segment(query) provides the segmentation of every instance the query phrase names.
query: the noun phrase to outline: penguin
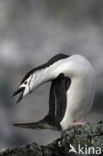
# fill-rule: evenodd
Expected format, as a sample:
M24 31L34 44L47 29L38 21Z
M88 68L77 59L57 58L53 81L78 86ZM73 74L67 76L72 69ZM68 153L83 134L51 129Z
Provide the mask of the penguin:
M38 129L48 129L61 130L63 131L73 126L78 125L84 125L86 124L85 120L88 113L91 109L93 102L93 101L95 94L95 73L93 67L85 57L79 54L69 55L62 54L58 54L53 57L46 63L38 67L34 68L25 75L18 88L14 93L12 96L14 96L20 93L20 95L17 101L17 103L19 102L27 95L44 83L49 82L51 82L51 85L49 97L49 111L47 115L41 120L37 122L29 123L15 123L14 126L25 128Z

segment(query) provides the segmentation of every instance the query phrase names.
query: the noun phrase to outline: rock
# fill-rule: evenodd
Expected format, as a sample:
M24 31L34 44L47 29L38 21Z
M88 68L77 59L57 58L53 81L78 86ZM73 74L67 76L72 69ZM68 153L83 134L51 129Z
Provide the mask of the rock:
M62 132L62 137L56 140L52 143L46 146L40 146L35 143L29 144L31 145L26 145L10 149L6 149L6 150L0 153L0 156L83 156L97 156L103 155L103 121L100 121L100 122L94 125L85 125L87 126L79 125L74 127L63 132ZM75 151L76 152L69 152L71 149Z

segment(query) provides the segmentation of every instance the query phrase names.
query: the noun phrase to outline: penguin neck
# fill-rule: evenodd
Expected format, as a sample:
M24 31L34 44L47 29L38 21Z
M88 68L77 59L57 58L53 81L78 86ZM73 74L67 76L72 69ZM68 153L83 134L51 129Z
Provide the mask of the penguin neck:
M53 78L53 74L51 66L43 69L41 69L41 70L36 72L36 75L34 74L38 79L39 82L40 80L40 84L47 82L55 78L54 76Z
M31 88L34 89L38 87L42 84L46 82L52 81L54 79L58 76L58 73L54 73L54 71L57 69L54 69L58 67L57 66L51 65L51 66L38 70L37 71L33 73L33 77L31 83Z
M62 73L63 74L68 77L69 74L71 78L71 71L69 65L68 67L69 62L67 61L66 60L68 59L65 59L65 62L64 59L61 60L60 60L56 62L51 65L44 68L41 67L43 66L39 67L41 68L39 69L33 73L33 77L31 83L31 88L34 89L38 87L42 84L46 82L52 81L54 79L58 77L58 75Z

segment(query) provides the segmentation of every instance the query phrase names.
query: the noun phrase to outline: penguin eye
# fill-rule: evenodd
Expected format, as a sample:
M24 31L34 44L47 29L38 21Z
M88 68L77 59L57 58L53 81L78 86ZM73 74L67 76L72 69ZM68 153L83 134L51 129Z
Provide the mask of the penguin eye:
M26 86L27 82L27 81L25 81L24 83Z

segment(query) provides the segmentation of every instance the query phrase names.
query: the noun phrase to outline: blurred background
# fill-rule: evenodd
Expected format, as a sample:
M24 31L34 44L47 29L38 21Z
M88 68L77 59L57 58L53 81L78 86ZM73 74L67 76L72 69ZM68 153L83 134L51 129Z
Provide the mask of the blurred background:
M38 121L46 115L48 111L48 100L50 84L45 84L43 85L30 95L26 97L17 105L15 99L11 99L10 97L12 93L17 87L26 73L31 69L44 63L49 59L56 54L60 53L69 54L69 55L78 53L83 55L88 58L95 70L97 83L96 90L96 94L93 107L90 113L87 118L88 122L95 123L103 119L103 0L63 0L65 1L59 0L0 0L0 150L9 147L18 145L27 144L34 142L44 145L49 143L60 136L60 133L56 131L44 130L40 131L23 129L17 128L12 126L12 123L19 122L31 122Z

